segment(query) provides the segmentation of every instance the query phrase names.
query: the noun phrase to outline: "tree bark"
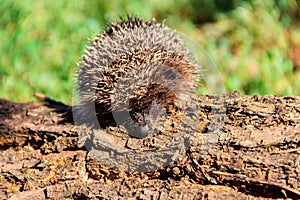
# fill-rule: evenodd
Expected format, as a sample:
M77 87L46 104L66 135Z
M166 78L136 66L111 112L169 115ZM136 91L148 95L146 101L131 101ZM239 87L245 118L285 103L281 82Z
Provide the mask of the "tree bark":
M150 172L125 172L105 166L90 154L80 136L82 132L88 133L93 130L80 126L74 126L71 107L57 102L43 103L16 103L4 99L0 100L0 199L122 199L126 198L139 199L246 199L285 198L300 199L300 97L292 96L285 97L263 96L247 96L236 93L230 93L226 95L199 95L200 106L199 111L200 120L198 132L193 136L187 149L178 156L174 162L167 166ZM126 145L135 140L127 138ZM114 132L114 127L108 127L109 131Z

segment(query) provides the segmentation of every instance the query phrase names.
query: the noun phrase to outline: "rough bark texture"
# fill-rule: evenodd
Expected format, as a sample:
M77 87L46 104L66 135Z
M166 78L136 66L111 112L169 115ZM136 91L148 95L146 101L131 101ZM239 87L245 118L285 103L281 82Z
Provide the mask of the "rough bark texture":
M199 96L201 122L198 131L191 142L188 149L174 162L165 168L147 173L127 173L105 167L91 156L78 136L81 130L73 125L71 107L55 102L47 105L39 103L15 103L4 99L0 100L0 199L127 199L252 199L279 198L300 199L300 97L286 97L244 96L237 93L226 94L226 104L219 103L220 96Z

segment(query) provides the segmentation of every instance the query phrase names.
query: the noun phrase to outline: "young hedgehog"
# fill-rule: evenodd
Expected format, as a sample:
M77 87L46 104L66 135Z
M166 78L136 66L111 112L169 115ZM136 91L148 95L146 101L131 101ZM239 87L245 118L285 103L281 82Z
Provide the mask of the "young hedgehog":
M143 138L150 134L157 133L162 129L165 118L175 112L179 112L186 106L191 94L195 92L198 86L198 68L181 38L172 30L163 24L157 22L153 19L149 21L144 21L135 17L131 17L126 20L122 20L116 24L111 24L109 29L102 34L97 36L85 52L82 59L79 64L80 68L78 72L79 108L79 113L80 117L83 121L87 122L96 115L98 121L102 127L117 123L119 125L123 125L127 130L129 135L138 138Z

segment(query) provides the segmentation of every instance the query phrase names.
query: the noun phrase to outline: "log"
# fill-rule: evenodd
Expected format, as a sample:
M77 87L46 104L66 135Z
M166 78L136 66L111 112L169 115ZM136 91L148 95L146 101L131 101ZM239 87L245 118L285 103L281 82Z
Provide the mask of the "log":
M200 120L199 129L192 137L185 149L168 165L151 171L126 171L110 167L97 158L91 153L93 149L88 147L86 141L82 140L82 135L93 135L96 131L104 132L109 130L111 134L108 138L115 146L111 148L117 153L120 149L117 145L131 147L131 151L143 151L144 147L140 145L137 139L122 136L123 140L115 140L121 132L115 127L107 127L102 130L95 130L84 125L75 125L72 113L72 107L54 101L46 103L18 103L3 99L0 100L0 199L140 199L252 199L283 198L300 199L300 97L294 96L279 97L273 96L245 96L236 92L223 95L199 95L200 104L199 111ZM136 144L139 148L133 149Z

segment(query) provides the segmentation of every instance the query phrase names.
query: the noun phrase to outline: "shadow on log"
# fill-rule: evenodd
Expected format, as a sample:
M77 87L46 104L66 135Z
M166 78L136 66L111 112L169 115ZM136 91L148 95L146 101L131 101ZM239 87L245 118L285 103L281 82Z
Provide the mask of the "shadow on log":
M211 113L212 109L218 110L216 102L219 96L209 95L199 96L201 122L199 128L187 150L168 166L151 172L143 173L134 172L128 173L108 168L100 163L89 154L79 136L81 131L86 129L78 129L73 125L72 108L57 102L53 102L47 105L40 103L17 103L2 99L0 103L0 147L1 151L0 162L0 199L116 199L120 198L147 199L244 199L285 198L300 199L300 97L291 96L287 97L246 96L235 93L225 95L226 101L225 109ZM212 126L218 126L218 137L216 142L210 143L210 131ZM213 123L222 116L222 123Z

